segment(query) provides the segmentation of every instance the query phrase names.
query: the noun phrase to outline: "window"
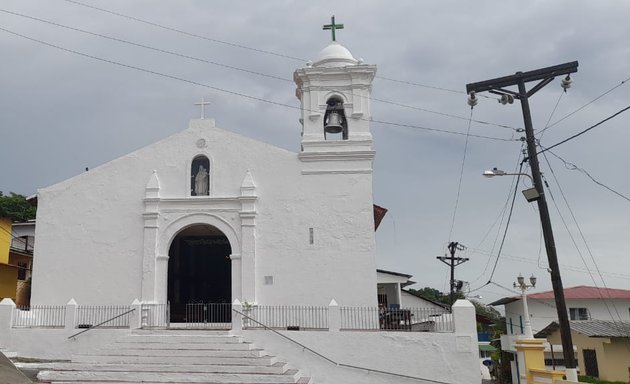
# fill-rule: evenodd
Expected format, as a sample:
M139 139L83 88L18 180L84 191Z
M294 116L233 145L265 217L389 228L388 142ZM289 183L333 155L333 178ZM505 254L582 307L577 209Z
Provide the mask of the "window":
M589 320L589 314L587 308L570 308L569 310L570 320Z

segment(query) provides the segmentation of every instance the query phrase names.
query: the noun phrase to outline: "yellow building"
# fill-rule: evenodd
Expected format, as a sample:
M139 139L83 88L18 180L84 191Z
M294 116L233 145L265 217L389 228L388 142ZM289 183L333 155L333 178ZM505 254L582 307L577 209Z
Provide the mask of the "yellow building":
M585 320L583 321L570 321L571 330L573 343L577 349L577 357L580 375L588 376L608 381L630 382L630 321ZM557 322L553 322L536 335L546 337L551 344L561 344L559 328Z
M9 254L11 242L12 221L7 218L0 218L0 298L10 298L15 301L16 297L16 292L19 267L9 264Z

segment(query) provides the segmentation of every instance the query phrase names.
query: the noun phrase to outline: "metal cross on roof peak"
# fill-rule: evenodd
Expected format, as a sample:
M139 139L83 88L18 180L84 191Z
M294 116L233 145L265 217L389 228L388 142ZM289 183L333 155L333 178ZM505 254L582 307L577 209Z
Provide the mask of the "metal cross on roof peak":
M208 105L212 103L205 101L205 97L201 97L201 101L193 104L201 107L201 119L205 119L205 105Z
M331 24L328 24L323 26L323 30L331 30L332 37L332 41L336 41L336 33L335 33L337 29L344 29L344 25L342 24L336 24L335 21L335 17L334 14L331 18Z

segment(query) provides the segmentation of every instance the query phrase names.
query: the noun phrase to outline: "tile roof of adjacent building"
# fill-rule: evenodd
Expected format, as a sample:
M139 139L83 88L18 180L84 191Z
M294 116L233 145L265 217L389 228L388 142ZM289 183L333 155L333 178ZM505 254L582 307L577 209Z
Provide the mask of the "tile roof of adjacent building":
M564 289L565 300L580 299L626 299L630 300L630 290L621 289L601 288L583 285ZM553 291L546 291L527 295L528 300L543 300L548 299L553 300L555 296ZM489 304L493 306L507 304L514 301L520 300L520 296L516 296L512 297L506 297Z
M593 320L585 320L583 321L570 321L570 326L573 331L591 337L615 337L630 338L630 321ZM557 322L553 322L535 335L535 337L545 338L560 328Z

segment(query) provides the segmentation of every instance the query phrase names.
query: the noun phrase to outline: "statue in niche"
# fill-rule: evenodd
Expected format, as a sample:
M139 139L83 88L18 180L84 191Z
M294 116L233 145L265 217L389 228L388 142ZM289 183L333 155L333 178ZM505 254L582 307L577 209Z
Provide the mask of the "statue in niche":
M196 196L208 195L208 178L209 174L203 165L199 165L199 169L195 176L194 185L194 192Z

